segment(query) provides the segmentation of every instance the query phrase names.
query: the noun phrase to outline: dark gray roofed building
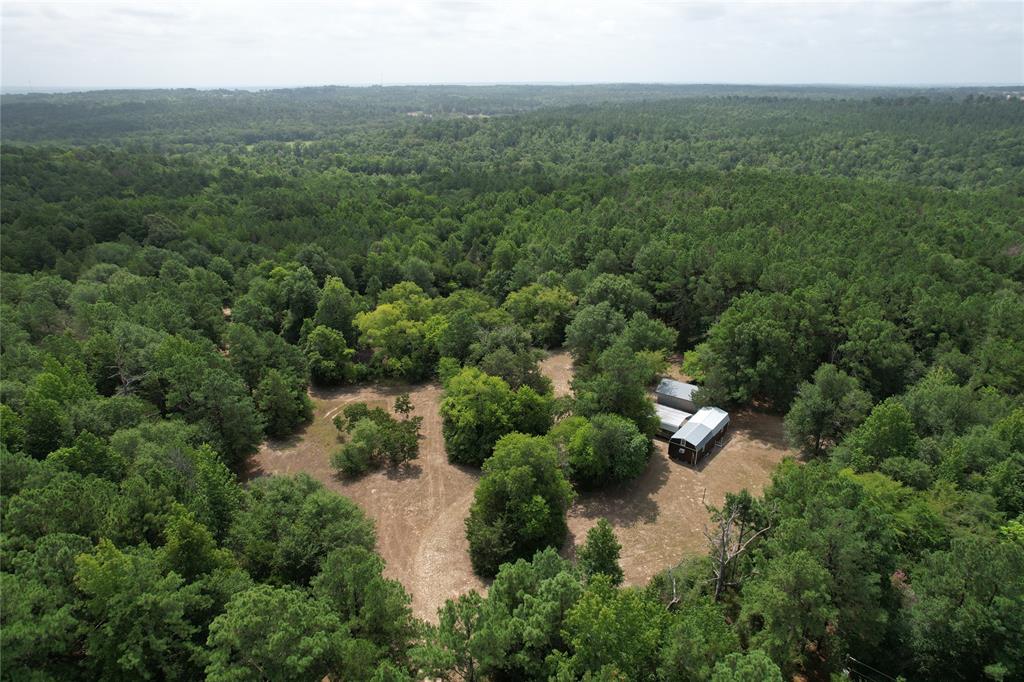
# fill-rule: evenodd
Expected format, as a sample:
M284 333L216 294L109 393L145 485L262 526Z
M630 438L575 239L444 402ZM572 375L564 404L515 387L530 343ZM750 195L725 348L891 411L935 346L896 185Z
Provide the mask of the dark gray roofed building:
M698 389L697 385L678 381L672 379L664 378L660 382L655 390L655 398L657 403L674 409L692 413L696 411L697 407L693 401L693 395Z

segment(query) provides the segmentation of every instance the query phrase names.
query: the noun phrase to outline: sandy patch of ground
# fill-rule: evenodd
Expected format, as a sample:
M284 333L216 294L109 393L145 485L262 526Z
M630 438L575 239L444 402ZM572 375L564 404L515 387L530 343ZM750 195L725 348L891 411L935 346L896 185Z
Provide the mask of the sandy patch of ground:
M553 392L556 397L566 396L571 393L570 383L573 377L573 361L571 355L566 351L556 351L548 354L539 364L541 372L553 382Z
M745 488L758 495L769 481L774 468L785 456L793 454L786 447L780 418L769 415L745 411L731 414L730 432L720 448L694 468L669 458L666 441L655 439L655 451L645 472L640 478L616 489L580 496L569 512L570 543L583 543L588 530L603 516L610 521L622 546L621 561L627 585L642 585L660 571L679 562L684 556L704 553L707 549L702 531L709 519L701 499L712 505L721 505L727 492L736 492ZM567 547L563 553L571 557L576 547Z
M316 405L314 420L303 432L285 442L268 442L251 461L250 476L306 472L360 505L377 526L378 550L388 564L384 575L401 581L412 596L415 616L435 622L443 602L473 588L485 593L487 584L472 573L464 527L479 472L447 463L438 409L442 391L438 384L419 385L367 386L312 394ZM638 585L685 556L705 551L702 529L708 518L700 500L720 506L726 493L745 488L759 494L780 459L793 453L786 446L780 417L747 411L732 414L731 430L722 447L695 469L668 459L666 442L656 439L656 450L643 476L617 489L580 496L569 512L570 537L562 553L570 558L598 517L610 520L623 547L621 561L627 584ZM424 417L419 458L406 470L375 472L353 482L337 478L328 460L339 444L331 418L350 402L362 401L390 409L397 394L409 391L417 414ZM567 395L572 374L572 359L566 352L554 352L541 362L542 371L553 380L555 395Z
M436 613L445 601L471 589L485 590L485 583L472 573L464 526L479 474L475 470L449 464L445 453L438 409L442 391L437 383L413 386L366 386L313 394L315 405L314 420L303 432L285 442L267 442L251 461L250 476L304 472L323 482L325 486L355 501L375 523L378 537L377 549L386 561L385 576L401 581L413 598L412 608L417 617L436 621ZM406 469L374 472L353 481L337 478L329 460L331 453L339 447L336 430L331 420L349 402L366 402L373 406L392 408L395 397L405 391L410 393L416 414L423 417L419 457Z

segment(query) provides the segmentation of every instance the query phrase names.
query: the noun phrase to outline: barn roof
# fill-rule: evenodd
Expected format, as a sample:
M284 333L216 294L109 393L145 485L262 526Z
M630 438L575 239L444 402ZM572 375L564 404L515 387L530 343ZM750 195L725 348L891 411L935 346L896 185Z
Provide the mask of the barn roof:
M706 407L699 410L672 436L671 440L684 442L696 449L701 449L729 423L729 414L720 409L713 407Z
M667 378L663 378L659 383L655 391L656 394L670 396L684 400L690 401L693 397L693 393L699 388L696 385Z
M660 422L661 430L675 434L685 421L691 417L689 413L656 403L654 406L656 414Z

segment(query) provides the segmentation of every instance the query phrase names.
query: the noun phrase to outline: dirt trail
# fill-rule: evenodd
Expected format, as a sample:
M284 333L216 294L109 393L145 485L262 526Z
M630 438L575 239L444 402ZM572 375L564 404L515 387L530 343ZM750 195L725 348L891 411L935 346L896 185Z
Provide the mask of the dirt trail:
M438 409L442 391L438 384L359 387L312 394L316 406L314 420L303 432L285 442L268 442L251 461L250 476L306 472L360 505L377 526L378 550L388 564L384 574L402 582L412 596L414 615L436 623L438 609L446 600L471 589L485 592L487 583L472 574L464 527L479 472L447 463ZM746 487L757 494L770 479L771 471L783 457L793 454L786 446L780 418L753 412L732 413L731 431L721 449L695 469L668 459L666 442L656 440L656 451L642 477L617 489L580 497L569 512L570 537L562 553L570 558L600 516L610 520L623 547L621 561L627 584L643 584L661 569L673 565L686 555L705 551L702 529L707 519L701 500L706 491L706 501L718 505L726 493ZM331 418L350 402L362 401L390 409L397 394L409 391L417 415L424 417L419 458L409 468L394 472L375 472L355 481L338 480L329 462L330 453L339 446ZM566 352L555 352L541 362L542 371L552 379L556 395L568 395L573 363Z
M478 476L474 470L449 465L444 449L439 412L441 389L437 384L363 387L313 394L316 407L314 421L299 436L284 443L266 443L253 460L250 476L306 472L357 503L375 523L378 537L377 547L387 564L385 576L401 581L413 598L413 611L419 617L436 621L436 611L446 600L471 589L484 589L486 584L472 573L464 527ZM329 461L330 455L338 446L336 430L331 420L347 404L360 401L391 409L395 396L406 391L410 393L416 414L423 417L420 457L407 468L391 472L378 471L353 481L336 478Z

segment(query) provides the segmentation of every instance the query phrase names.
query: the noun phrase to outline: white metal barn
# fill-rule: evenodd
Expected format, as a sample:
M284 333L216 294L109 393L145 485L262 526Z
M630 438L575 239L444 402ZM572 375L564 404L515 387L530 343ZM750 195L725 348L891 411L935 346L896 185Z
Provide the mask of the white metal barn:
M669 455L675 457L679 457L695 466L714 446L718 445L724 436L730 420L727 412L715 407L704 407L699 410L676 432L669 438Z

